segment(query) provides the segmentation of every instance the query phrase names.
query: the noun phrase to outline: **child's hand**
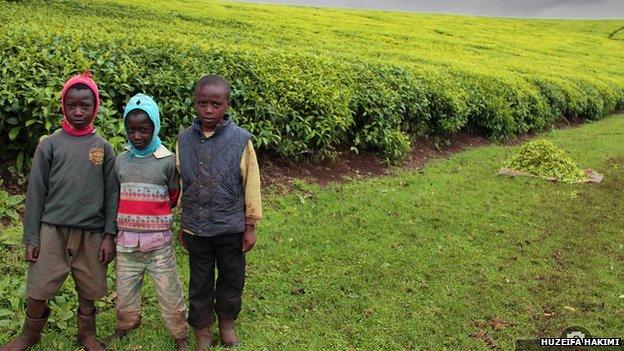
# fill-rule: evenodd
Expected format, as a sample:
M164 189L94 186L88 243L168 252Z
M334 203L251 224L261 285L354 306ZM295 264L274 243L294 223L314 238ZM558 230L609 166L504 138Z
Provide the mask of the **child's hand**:
M186 251L188 252L188 248L186 243L185 242L183 238L184 232L182 228L180 228L180 230L178 232L178 239L181 244Z
M106 265L107 264L113 259L114 255L114 240L113 235L110 235L106 234L101 244L100 250L99 259L102 263L102 265Z
M251 250L254 246L256 242L255 230L255 226L251 225L247 225L245 231L243 235L242 249L243 253L245 253Z
M39 254L39 248L38 246L34 246L31 244L27 244L26 246L25 259L27 262L31 262L33 263L37 261Z

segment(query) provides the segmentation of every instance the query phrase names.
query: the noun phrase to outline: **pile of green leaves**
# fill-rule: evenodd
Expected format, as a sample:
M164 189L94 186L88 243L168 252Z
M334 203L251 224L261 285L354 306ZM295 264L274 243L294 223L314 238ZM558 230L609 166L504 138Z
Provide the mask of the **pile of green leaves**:
M520 148L519 152L505 163L505 167L520 171L524 171L537 176L544 177L553 177L559 181L568 182L577 182L586 178L585 174L571 158L560 148L556 146L550 141L543 139L540 139L523 144Z

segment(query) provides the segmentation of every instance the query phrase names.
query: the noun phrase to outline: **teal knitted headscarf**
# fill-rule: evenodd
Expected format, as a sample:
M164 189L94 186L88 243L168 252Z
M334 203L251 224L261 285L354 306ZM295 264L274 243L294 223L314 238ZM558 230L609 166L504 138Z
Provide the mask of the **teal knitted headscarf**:
M154 130L152 138L148 146L141 150L136 149L130 142L129 151L132 156L142 157L150 155L156 151L162 144L158 135L160 130L160 125L159 108L155 101L149 96L139 93L130 99L124 110L124 126L128 113L133 110L138 109L143 111L148 115L154 126ZM126 126L126 134L128 132Z

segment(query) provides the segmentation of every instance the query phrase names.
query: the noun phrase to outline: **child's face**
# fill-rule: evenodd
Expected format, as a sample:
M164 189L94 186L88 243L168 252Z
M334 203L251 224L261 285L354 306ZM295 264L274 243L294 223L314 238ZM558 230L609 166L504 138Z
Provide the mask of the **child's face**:
M224 87L211 85L203 85L198 91L195 97L195 107L197 115L200 120L202 125L202 129L207 130L213 130L223 119L230 105L226 90Z
M147 147L150 143L153 135L154 129L153 124L148 115L144 112L138 112L140 113L130 114L126 119L126 127L129 140L136 149L141 150Z
M64 106L65 116L71 126L78 130L87 127L92 121L94 117L95 99L93 92L88 89L69 89L66 93L64 100Z

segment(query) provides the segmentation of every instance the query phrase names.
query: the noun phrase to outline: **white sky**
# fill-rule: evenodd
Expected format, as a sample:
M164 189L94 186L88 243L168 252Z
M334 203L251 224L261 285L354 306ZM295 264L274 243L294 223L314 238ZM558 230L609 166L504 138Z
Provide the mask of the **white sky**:
M291 4L337 7L372 9L380 9L421 12L434 12L491 16L528 17L553 18L617 18L624 19L624 0L465 0L461 1L441 0L387 0L383 1L365 0L238 0L240 1L268 3Z

